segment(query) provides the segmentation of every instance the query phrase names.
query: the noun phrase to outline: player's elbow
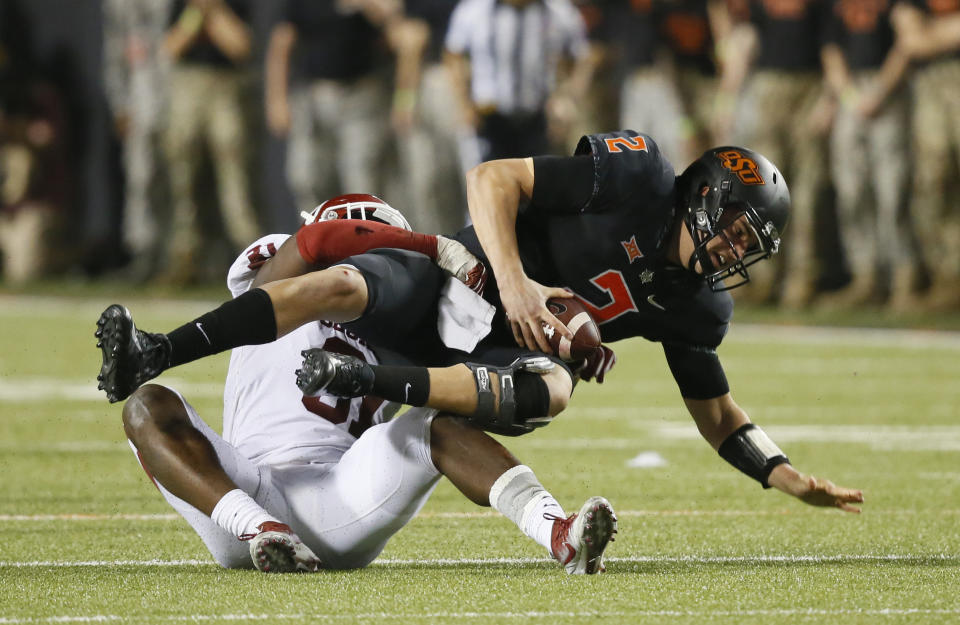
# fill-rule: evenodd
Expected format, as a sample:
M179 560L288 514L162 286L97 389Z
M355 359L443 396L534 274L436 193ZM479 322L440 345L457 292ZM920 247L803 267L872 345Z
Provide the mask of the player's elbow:
M496 165L497 161L488 161L479 164L471 168L466 175L466 184L468 189L481 187L495 177Z
M503 159L484 162L475 166L466 173L467 193L485 190L499 192L517 196L528 195L527 191L532 187L532 169L528 167L525 159Z

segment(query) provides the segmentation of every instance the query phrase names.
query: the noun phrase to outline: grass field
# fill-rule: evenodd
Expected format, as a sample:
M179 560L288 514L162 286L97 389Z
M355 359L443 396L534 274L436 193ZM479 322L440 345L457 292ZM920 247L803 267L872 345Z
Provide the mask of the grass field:
M569 578L507 520L465 500L443 482L421 515L393 539L378 561L365 570L307 576L272 576L217 568L187 525L173 514L139 468L123 438L119 406L108 404L95 390L99 356L92 337L95 316L115 298L127 301L143 327L166 331L211 303L132 298L119 292L90 298L0 295L0 623L346 622L423 623L735 623L960 623L960 333L836 330L736 323L720 352L737 401L772 435L799 469L866 491L862 516L810 508L777 492L766 491L724 463L700 438L683 408L658 346L639 341L617 345L620 362L604 386L582 385L569 409L548 428L508 443L570 511L592 493L607 496L619 513L621 533L608 550L606 575ZM169 372L159 379L182 390L215 427L219 426L221 385L228 359L222 356Z

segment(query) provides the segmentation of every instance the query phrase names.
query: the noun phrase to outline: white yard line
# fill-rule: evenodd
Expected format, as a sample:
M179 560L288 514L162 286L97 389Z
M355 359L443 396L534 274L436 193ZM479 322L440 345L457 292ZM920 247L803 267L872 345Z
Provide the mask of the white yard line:
M102 403L104 412L111 411L111 406L106 403L104 393L98 390L95 377L87 380L34 377L18 377L8 376L0 380L0 402L48 402L54 400L89 401ZM194 399L223 398L223 382L211 382L207 383L191 381L172 376L158 378L157 382L177 389L185 395Z
M93 514L75 513L71 514L0 514L0 523L15 522L71 522L134 521L158 521L165 522L182 520L181 515L174 513L142 514ZM801 515L808 512L782 508L781 510L617 510L616 515L621 518L656 517L756 517ZM414 519L469 519L500 518L501 513L490 510L473 511L421 512ZM935 517L960 516L960 509L934 509L921 511L904 509L869 509L870 516L904 516L923 515Z
M571 618L621 618L664 617L693 618L766 616L775 617L817 617L869 616L880 617L960 615L960 608L946 609L906 608L837 609L796 608L792 609L734 610L632 610L485 612L442 612L426 613L376 612L359 614L343 613L323 613L255 614L249 613L215 614L155 615L100 615L33 617L0 617L0 625L23 625L37 623L167 622L265 621L288 620L349 621L362 620L393 620L426 621L466 619L501 621L512 620Z
M656 564L760 564L764 563L807 564L846 564L863 562L917 564L934 562L953 565L960 562L960 555L948 554L931 554L927 555L913 554L840 554L836 555L768 555L746 556L649 556L604 558L605 563L629 565ZM0 561L0 568L55 568L118 567L135 566L144 567L217 566L212 560L185 559L181 560L153 560L30 561ZM556 562L550 558L459 558L413 559L383 558L376 561L369 566L390 568L411 566L445 568L464 566L502 565L521 566L535 565Z
M146 294L132 298L125 295L119 287L116 295L97 297L68 297L0 294L0 316L60 317L68 315L74 318L89 318L92 327L100 313L108 306L114 303L122 303L131 309L134 314L149 312L150 316L161 316L174 318L199 316L229 299L230 295L224 284L223 296L222 300L186 300L163 297L152 297Z

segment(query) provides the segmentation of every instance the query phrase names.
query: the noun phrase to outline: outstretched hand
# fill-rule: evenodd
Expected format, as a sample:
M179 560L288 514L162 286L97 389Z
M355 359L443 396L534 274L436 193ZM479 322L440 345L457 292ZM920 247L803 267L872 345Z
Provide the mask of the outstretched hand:
M828 480L801 474L788 464L782 464L777 466L771 474L768 481L770 485L796 497L807 504L822 507L835 507L850 513L861 513L860 508L853 504L860 504L864 502L863 491L838 486Z
M523 275L522 281L511 284L501 284L500 289L501 301L516 342L520 346L532 350L553 353L544 332L544 326L552 327L564 337L572 339L573 333L547 309L546 301L551 298L571 298L574 294L562 288L544 286Z
M828 480L809 476L806 483L806 490L796 496L809 505L825 507L835 507L850 513L861 513L860 508L851 504L861 504L864 500L862 491L837 486Z

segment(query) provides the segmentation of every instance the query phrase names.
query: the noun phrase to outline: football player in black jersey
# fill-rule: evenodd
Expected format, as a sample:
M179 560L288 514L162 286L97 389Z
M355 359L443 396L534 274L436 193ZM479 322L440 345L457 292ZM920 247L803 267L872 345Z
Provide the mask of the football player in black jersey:
M542 326L547 325L569 338L571 333L544 306L548 297L577 296L589 307L607 341L639 336L661 343L686 405L706 440L729 462L767 487L773 486L814 505L833 506L856 513L863 494L796 471L785 456L732 399L716 350L727 330L733 302L725 291L749 280L748 266L777 252L789 211L789 191L779 171L764 157L744 148L727 147L710 150L677 177L651 137L631 131L585 136L573 157L540 157L494 161L480 165L467 174L468 202L474 225L456 236L475 255L485 258L495 274L484 295L510 323L493 322L491 331L471 354L445 349L437 334L436 303L440 296L439 268L414 254L389 250L347 258L353 272L339 267L335 290L323 285L332 276L322 271L267 284L176 330L178 337L197 335L187 350L166 346L165 359L150 377L171 366L239 345L270 340L308 321L324 318L341 321L375 347L384 361L394 349L419 365L443 365L476 360L502 367L529 350L550 351ZM545 417L564 408L572 385L558 367L543 377L550 381L516 388L515 406L538 406ZM490 382L469 376L461 367L446 382L445 394L457 394L449 385L462 383L465 396ZM123 345L131 355L118 364L104 352L104 369L140 368L135 339ZM422 406L441 385L431 386L420 371L415 377ZM199 336L193 326L201 322L218 329L218 337ZM391 387L408 392L401 372L391 370ZM530 414L516 409L517 424L523 429ZM135 385L150 378L134 373ZM391 400L386 388L373 393Z
M727 331L734 303L726 291L749 281L748 266L777 252L788 217L791 197L779 170L762 155L743 148L722 147L709 150L678 177L651 137L631 130L583 137L573 157L547 156L482 163L467 175L468 204L474 227L458 236L468 249L489 263L498 297L519 346L544 349L543 326L563 327L544 305L551 287L561 285L572 290L590 309L606 342L639 336L662 343L667 360L688 409L705 439L729 462L767 487L772 486L810 503L857 512L863 494L796 471L784 455L733 400L716 349Z

